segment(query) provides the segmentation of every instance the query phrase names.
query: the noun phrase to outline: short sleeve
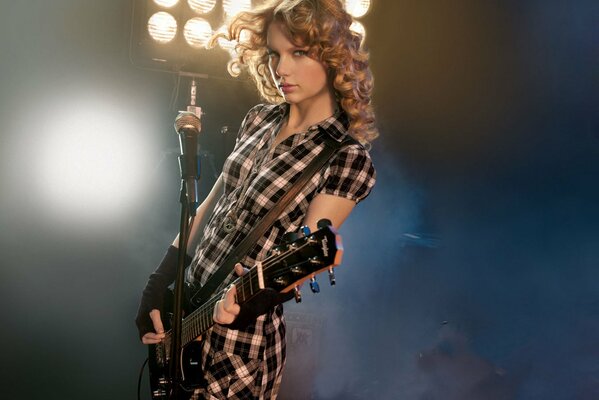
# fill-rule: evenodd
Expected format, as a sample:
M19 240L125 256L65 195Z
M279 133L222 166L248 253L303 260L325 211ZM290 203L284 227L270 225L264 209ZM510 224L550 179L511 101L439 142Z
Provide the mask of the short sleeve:
M367 150L362 146L358 144L343 147L334 157L324 175L325 180L319 189L319 193L332 195L352 200L358 203L367 197L371 191L376 181L376 173L370 156Z

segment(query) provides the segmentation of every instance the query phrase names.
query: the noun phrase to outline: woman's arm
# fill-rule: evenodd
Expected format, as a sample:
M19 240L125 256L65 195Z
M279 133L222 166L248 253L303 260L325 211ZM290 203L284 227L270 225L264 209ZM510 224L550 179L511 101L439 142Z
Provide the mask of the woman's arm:
M319 220L325 218L330 220L334 229L339 229L340 227L356 205L355 201L342 197L320 193L311 202L307 211L303 224L309 227L311 231L317 230L317 224Z

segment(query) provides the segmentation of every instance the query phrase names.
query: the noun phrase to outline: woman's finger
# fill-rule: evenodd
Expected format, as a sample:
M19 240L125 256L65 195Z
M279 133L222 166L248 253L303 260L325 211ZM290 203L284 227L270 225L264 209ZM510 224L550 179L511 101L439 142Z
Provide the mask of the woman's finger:
M241 263L236 263L234 269L237 276L242 276L249 272L249 269L244 267L243 266Z
M226 313L231 314L235 317L239 314L240 308L236 301L236 289L235 285L231 285L226 292L223 301L223 308Z
M156 334L162 335L163 338L164 336L164 329L163 324L161 320L160 311L157 309L152 309L149 314L153 324Z
M224 310L224 300L220 300L216 303L213 314L213 319L216 323L225 325L233 322L236 316L230 313L229 313Z
M229 324L233 322L240 311L240 306L236 302L236 289L235 285L231 285L224 293L222 298L216 302L213 314L213 319L216 323L223 324Z
M155 333L151 332L147 332L142 338L142 343L145 344L155 344L160 343L163 339L164 338L164 334L159 335Z

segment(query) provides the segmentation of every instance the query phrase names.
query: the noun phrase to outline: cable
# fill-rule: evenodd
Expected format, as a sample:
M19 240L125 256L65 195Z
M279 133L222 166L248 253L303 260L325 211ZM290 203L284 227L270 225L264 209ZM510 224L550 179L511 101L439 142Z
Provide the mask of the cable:
M144 369L149 360L149 358L146 358L140 370L138 381L137 392L137 396L138 400L141 400L141 385L143 374Z

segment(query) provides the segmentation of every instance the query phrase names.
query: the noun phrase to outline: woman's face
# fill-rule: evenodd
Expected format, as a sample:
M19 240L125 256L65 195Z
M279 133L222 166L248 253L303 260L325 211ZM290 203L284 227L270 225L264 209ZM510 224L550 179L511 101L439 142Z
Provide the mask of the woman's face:
M322 101L330 101L332 97L327 78L327 67L309 53L309 46L298 46L291 42L282 30L279 22L274 22L269 25L267 36L267 43L269 55L269 68L274 82L287 103L302 105L318 104Z

